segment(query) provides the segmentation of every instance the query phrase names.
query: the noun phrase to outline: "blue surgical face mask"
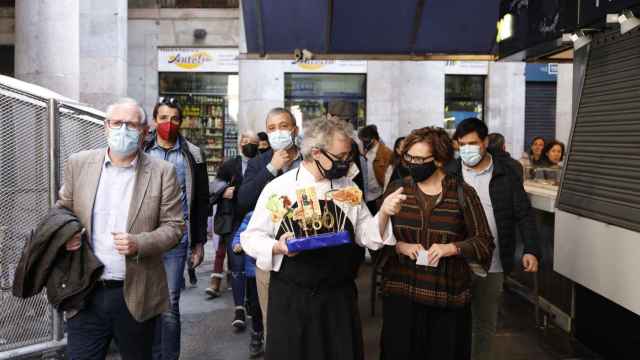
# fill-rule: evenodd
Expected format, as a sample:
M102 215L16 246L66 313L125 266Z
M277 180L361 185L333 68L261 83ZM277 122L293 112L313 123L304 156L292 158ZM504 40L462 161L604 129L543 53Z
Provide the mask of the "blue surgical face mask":
M293 144L293 139L291 131L287 130L278 130L268 134L269 143L274 151L290 148Z
M138 149L140 136L140 130L130 130L124 125L119 128L114 129L110 129L110 133L108 141L109 146L110 150L118 155L123 156L128 156L134 153Z
M477 165L481 161L483 156L480 151L480 145L465 145L460 147L460 156L465 165L472 167Z

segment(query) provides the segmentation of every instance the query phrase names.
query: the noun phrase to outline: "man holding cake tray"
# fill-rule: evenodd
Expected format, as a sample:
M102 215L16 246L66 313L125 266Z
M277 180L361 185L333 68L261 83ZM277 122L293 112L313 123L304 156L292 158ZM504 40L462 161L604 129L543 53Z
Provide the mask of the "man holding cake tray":
M257 259L256 265L264 271L271 271L268 312L266 359L363 359L363 344L353 267L353 248L359 246L376 250L385 245L396 245L389 217L398 212L405 197L400 189L386 198L379 213L373 218L362 198L362 193L351 179L356 168L351 159L352 126L344 121L322 118L306 123L301 148L303 159L301 166L286 173L267 184L259 197L250 223L241 236L242 247L248 255Z

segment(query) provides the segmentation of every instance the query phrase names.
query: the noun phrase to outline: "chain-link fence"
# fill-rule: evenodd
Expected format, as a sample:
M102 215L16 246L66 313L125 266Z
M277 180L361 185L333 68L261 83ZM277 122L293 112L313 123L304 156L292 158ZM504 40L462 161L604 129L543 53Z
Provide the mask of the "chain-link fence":
M62 101L55 101L0 82L0 304L0 359L41 352L64 343L61 316L48 305L45 292L28 299L13 298L11 290L16 266L19 260L28 233L46 213L56 196L56 190L59 186L64 162L72 153L105 146L105 138L102 124L103 114L97 111Z

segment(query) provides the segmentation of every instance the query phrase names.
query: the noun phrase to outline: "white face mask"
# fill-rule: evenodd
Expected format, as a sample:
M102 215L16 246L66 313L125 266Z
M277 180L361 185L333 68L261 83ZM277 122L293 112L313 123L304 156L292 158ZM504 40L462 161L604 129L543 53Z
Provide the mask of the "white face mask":
M115 153L121 156L128 156L132 154L138 150L140 137L141 133L137 130L130 130L124 125L122 125L121 128L115 129L110 129L110 132L108 142L110 150Z
M293 138L290 130L278 130L268 134L269 143L274 151L290 148L293 144Z
M477 165L482 159L482 155L480 151L480 145L465 145L460 147L460 156L463 162L468 166L472 167Z

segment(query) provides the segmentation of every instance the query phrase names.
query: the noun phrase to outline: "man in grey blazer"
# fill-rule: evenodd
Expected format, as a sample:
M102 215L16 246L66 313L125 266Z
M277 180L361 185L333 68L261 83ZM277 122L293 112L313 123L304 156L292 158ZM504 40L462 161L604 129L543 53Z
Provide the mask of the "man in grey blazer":
M140 149L148 128L146 114L134 99L123 99L107 107L105 129L109 148L82 152L72 155L65 164L64 182L59 194L58 206L70 209L79 219L86 229L84 242L79 234L66 244L67 251L76 251L82 246L91 246L95 254L106 267L94 290L85 301L85 307L67 313L68 354L71 359L104 359L111 339L115 339L123 359L151 359L151 355L156 317L168 309L168 289L162 254L176 245L182 236L184 224L180 194L175 168L170 163L147 156Z

